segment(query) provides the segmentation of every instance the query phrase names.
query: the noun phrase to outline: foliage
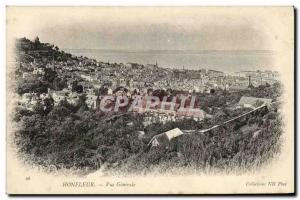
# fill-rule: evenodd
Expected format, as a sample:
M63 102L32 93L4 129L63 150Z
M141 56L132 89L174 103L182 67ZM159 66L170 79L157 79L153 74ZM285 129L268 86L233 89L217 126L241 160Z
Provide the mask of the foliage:
M266 115L257 114L237 122L235 126L229 125L210 132L204 135L198 134L184 135L174 139L167 147L149 149L147 145L153 136L177 127L183 130L188 129L203 129L213 125L208 121L196 122L192 120L185 120L173 122L152 124L144 129L146 133L144 138L138 138L138 130L142 130L142 116L134 116L129 113L112 121L106 121L108 114L85 110L78 112L79 108L73 107L66 102L61 102L59 106L54 106L50 113L42 115L36 109L31 113L26 113L19 111L18 120L22 122L23 128L16 133L16 143L18 144L20 153L24 153L33 156L38 164L46 166L50 164L59 168L99 169L105 162L108 169L120 170L127 173L148 173L156 166L162 166L161 172L165 172L175 166L180 167L191 167L198 169L216 168L223 170L247 169L260 166L276 155L280 150L281 120L278 112L271 111ZM258 136L254 137L253 133L259 128L261 132ZM130 126L127 122L133 122Z
M46 93L48 90L49 85L48 83L41 80L35 79L19 79L18 85L16 91L18 94L22 95L22 94L31 92L38 93Z
M73 92L82 93L83 91L83 86L77 83L79 82L76 80L74 82L73 80L72 86L72 90Z
M262 85L248 90L231 93L226 91L216 89L213 93L208 94L204 93L197 94L196 106L213 115L213 119L205 119L200 122L189 119L180 120L175 122L157 123L144 127L143 122L144 115L135 115L131 113L106 113L88 109L85 95L81 95L77 105L73 105L64 100L55 106L52 98L47 98L43 102L38 102L32 111L21 108L16 109L14 120L20 124L20 129L16 131L15 138L19 153L28 156L33 163L47 167L54 166L58 169L63 168L74 169L86 169L95 170L106 164L108 170L118 170L128 173L148 173L159 167L160 172L164 173L175 167L187 167L205 171L212 168L227 171L239 169L246 170L258 167L268 162L280 152L280 137L282 133L282 120L277 108L272 108L265 112L261 111L203 134L188 134L177 137L165 146L149 148L148 144L152 137L174 128L178 128L182 130L197 130L206 129L248 111L247 109L232 109L242 96L248 96L270 98L277 101L282 92L281 85L276 83L272 85ZM60 90L67 86L63 77L58 78L55 70L43 66L50 63L54 60L59 61L70 61L72 56L47 43L41 43L37 37L33 43L24 37L17 42L17 49L28 56L20 56L20 60L27 64L37 58L46 71L44 75L30 79L18 78L17 93L22 94L31 92L40 93L46 93L49 88ZM171 97L177 95L178 91L153 90L153 95L161 99L167 95ZM72 91L82 93L84 88L75 80L72 85ZM98 95L107 94L107 88L99 88ZM144 137L139 138L139 130L146 133ZM255 106L262 105L258 101ZM32 70L28 64L27 70Z

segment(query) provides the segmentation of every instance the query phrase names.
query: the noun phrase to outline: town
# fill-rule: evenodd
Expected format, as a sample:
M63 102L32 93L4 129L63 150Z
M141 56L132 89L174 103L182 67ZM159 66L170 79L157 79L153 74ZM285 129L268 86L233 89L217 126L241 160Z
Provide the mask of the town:
M40 42L38 38L33 42L23 38L17 41L18 59L19 67L16 73L17 79L23 79L21 87L19 90L19 106L20 106L32 111L38 102L44 104L44 100L51 98L56 106L63 100L73 105L78 104L80 97L85 96L85 102L89 109L99 110L101 100L106 95L112 96L108 104L116 104L116 97L123 96L131 102L138 97L142 97L144 100L149 96L159 96L161 101L164 95L169 99L168 105L169 109L160 109L160 115L156 114L161 121L164 121L177 118L181 119L186 117L201 120L211 115L204 111L198 103L190 112L184 112L178 113L170 112L170 107L178 108L179 104L178 100L172 101L171 96L179 97L179 95L185 95L190 101L192 96L196 96L200 94L210 94L219 90L231 92L249 90L260 85L271 85L279 81L279 73L275 71L242 71L233 73L229 73L207 69L192 70L184 69L172 69L160 67L156 64L120 63L106 63L83 57L77 57L59 50L59 48L49 44ZM29 80L41 81L41 84L31 90L24 83ZM42 83L44 77L54 84L49 86ZM132 112L140 112L139 108L135 107ZM159 109L153 108L148 111L153 112Z
M125 169L129 172L140 172L148 165L155 165L154 159L163 163L178 159L175 163L182 166L192 163L202 169L208 166L221 167L227 166L233 168L247 161L248 168L263 163L261 155L272 157L279 148L277 141L281 133L280 110L281 83L279 73L275 71L253 71L225 72L208 69L191 70L185 67L178 69L165 68L156 61L152 64L102 62L85 57L76 56L60 50L57 46L47 43L42 43L37 36L34 41L24 38L16 40L15 81L15 110L14 121L22 127L16 133L15 140L19 146L19 151L36 157L36 161L50 170L54 168L97 169L105 164L109 168ZM265 138L274 139L274 144L264 142ZM225 159L229 162L225 165L220 165ZM257 141L257 145L252 145L252 141ZM258 159L257 163L252 161Z

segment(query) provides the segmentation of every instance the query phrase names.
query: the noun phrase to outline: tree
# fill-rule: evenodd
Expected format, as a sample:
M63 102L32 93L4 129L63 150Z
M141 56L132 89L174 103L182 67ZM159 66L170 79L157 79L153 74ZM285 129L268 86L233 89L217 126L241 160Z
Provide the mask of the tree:
M34 79L36 80L27 80L18 82L17 93L21 95L25 93L31 93L29 92L40 93L47 93L48 89L48 84L42 81L38 80Z
M40 115L43 116L44 114L44 107L41 101L42 100L38 100L35 106L34 105L34 109L33 109L35 113Z
M95 95L99 96L100 95L107 95L108 91L108 88L102 86L97 90Z
M51 69L51 68L47 68L46 67L45 72L43 79L48 82L50 83L54 83L53 82L55 79L57 75L57 72Z
M83 86L78 84L78 82L76 79L74 82L73 80L72 87L72 92L82 93L83 91Z
M41 44L39 38L40 37L36 37L34 40L33 47L34 45L34 50L36 50L40 49ZM37 52L34 53L38 54L34 57L38 57L39 55L39 53Z
M122 90L120 91L128 92L128 89L124 87L120 86L116 88L113 92L113 93L117 93L115 92Z
M61 90L67 87L67 80L65 79L61 79L57 77L56 77L53 82L53 88L56 90Z
M88 110L89 109L85 101L86 101L86 96L85 95L81 95L79 98L78 104L77 107L78 108L77 112L83 112Z
M54 101L52 97L50 97L45 99L44 100L44 112L46 115L50 112L51 112L54 106Z
M65 118L70 115L71 111L65 107L61 106L55 106L49 114L49 118L55 120L60 121L58 122L62 122L64 118Z
M64 100L60 101L59 105L66 108L72 112L73 113L74 113L78 110L77 106L70 104L66 99L62 99Z
M38 35L34 40L34 44L39 45L40 43L40 41Z
M160 97L158 98L162 101L164 96L167 96L168 94L169 93L164 90L160 89L156 90L154 90L152 94L153 96Z

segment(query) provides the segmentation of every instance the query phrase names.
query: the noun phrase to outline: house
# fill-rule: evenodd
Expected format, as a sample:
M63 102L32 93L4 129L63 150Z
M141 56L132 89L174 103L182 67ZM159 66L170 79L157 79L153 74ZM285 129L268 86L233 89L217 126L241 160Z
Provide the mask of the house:
M34 69L32 73L36 75L44 75L45 73L44 69L43 68L35 67L34 68Z
M24 93L21 97L19 101L21 104L29 104L31 100L32 96L32 94L30 93Z
M18 105L27 109L33 111L35 105L41 100L38 94L36 93L24 93L20 98L18 101Z
M23 71L22 78L26 78L30 76L30 73L26 72L24 72Z
M159 146L167 146L171 140L175 138L184 134L179 128L175 128L168 131L154 136L150 141L148 145L148 146L152 147Z
M87 96L86 94L86 101L85 101L87 105L90 109L96 109L97 103L98 105L97 101L99 101L99 100L98 96L92 94L88 94Z
M61 101L65 99L66 99L66 93L62 91L54 91L49 94L53 93L52 94L52 97L56 106L57 105L61 102L59 101Z
M26 104L32 104L32 105L36 104L38 99L39 99L39 97L37 93L24 93L22 96L21 100L19 102Z
M40 99L42 100L46 100L45 99L50 97L51 96L47 93L41 93L40 95Z
M127 96L127 93L124 88L121 88L115 91L115 96Z
M73 105L77 105L79 101L79 96L76 92L72 92L70 93L69 94L67 98L66 98L68 102L69 103Z
M270 105L272 103L272 99L265 98L261 98L251 97L242 96L239 102L238 103L237 107L252 108L258 107L259 106L258 104L260 103L266 105Z
M162 102L160 101L156 103L152 101L146 97L145 96L142 100L132 107L134 112L142 113L147 112L158 113L171 114L175 115L176 112L180 105L178 103L172 102Z
M110 95L112 95L113 94L113 90L110 88L108 88L107 94Z
M151 70L159 68L158 67L157 61L156 64L146 64L146 66L144 67L151 69Z
M136 63L128 63L124 66L131 67L133 69L139 69L143 67L143 65Z
M74 81L73 79L69 79L67 82L67 88L71 90L72 90L72 86Z
M187 108L183 109L179 109L176 114L178 114L176 115L182 118L191 118L195 120L196 121L200 121L206 118L211 118L211 115L209 115L204 111L202 109L194 108Z
M145 132L143 131L138 131L138 139L140 139L144 138L145 134Z
M207 73L209 77L217 77L224 76L224 72L219 71L215 70L208 70L208 72Z
M232 91L247 90L251 89L249 87L249 85L245 84L236 84L234 85L229 86L229 89Z

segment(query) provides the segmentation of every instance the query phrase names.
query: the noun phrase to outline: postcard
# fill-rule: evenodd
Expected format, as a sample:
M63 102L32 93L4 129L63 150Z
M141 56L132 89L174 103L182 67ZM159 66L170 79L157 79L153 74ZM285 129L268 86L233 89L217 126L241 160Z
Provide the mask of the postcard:
M195 194L295 194L294 90L294 7L192 7L37 7L7 6L6 24L7 134L6 149L7 153L6 190L8 194L95 194L99 195L136 194L182 195Z

